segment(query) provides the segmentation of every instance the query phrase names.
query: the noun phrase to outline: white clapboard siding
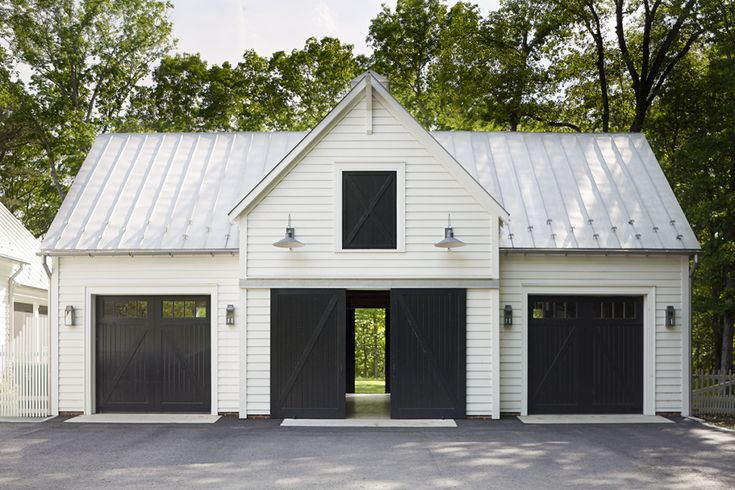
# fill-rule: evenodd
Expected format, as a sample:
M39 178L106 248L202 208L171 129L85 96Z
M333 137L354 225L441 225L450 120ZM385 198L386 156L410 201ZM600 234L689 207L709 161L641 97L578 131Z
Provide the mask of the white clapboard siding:
M162 292L168 287L174 289L178 287L216 287L218 304L211 304L217 319L217 356L218 384L218 412L237 412L239 408L239 315L235 315L237 325L227 326L225 320L227 304L239 305L240 291L238 284L238 255L170 256L60 257L58 270L59 278L58 318L59 324L58 406L60 411L84 411L85 371L85 332L88 313L85 309L85 288L115 288L131 290L138 288L154 287ZM64 307L71 304L75 309L75 326L64 326Z
M502 327L500 335L500 374L501 412L521 412L522 361L521 314L522 302L521 285L555 284L560 286L607 287L654 287L656 300L655 339L656 347L655 370L655 411L660 412L680 412L682 408L682 306L687 300L682 282L682 268L687 268L687 259L683 256L589 256L531 255L525 256L500 254L500 317L504 305L511 305L514 313L513 327ZM674 305L678 318L675 327L669 328L665 326L665 310L667 305Z
M252 278L288 277L299 278L389 277L394 278L484 278L497 277L497 271L492 271L493 256L497 253L497 244L492 242L491 223L498 223L477 200L407 128L374 97L373 102L373 134L366 134L367 107L364 98L335 125L249 214L247 220L247 277ZM405 252L335 252L335 237L338 233L335 223L335 164L354 162L365 165L402 163L405 167ZM298 237L307 246L291 252L273 247L272 243L282 237L289 212ZM450 253L432 246L442 239L449 212L457 236L468 245Z
M492 416L493 402L493 374L492 369L493 315L491 311L491 289L467 289L467 360L466 402L467 416ZM247 415L268 415L270 411L270 289L248 289L246 297L248 314L247 319Z

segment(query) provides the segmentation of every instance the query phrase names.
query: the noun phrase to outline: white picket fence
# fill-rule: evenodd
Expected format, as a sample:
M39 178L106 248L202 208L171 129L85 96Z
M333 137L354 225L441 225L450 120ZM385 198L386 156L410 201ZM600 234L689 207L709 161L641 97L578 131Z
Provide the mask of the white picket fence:
M4 345L0 345L0 417L44 417L50 413L49 398L49 362L50 358L49 345L50 339L48 317L44 315L33 316L29 314L8 336Z
M716 372L702 372L694 373L692 381L692 399L693 409L696 414L709 415L735 415L735 373Z

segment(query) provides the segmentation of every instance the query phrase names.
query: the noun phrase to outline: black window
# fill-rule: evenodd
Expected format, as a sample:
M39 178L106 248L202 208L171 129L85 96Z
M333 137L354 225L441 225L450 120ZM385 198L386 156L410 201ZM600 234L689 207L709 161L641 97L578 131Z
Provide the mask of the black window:
M397 249L396 180L396 171L351 171L342 173L342 249Z

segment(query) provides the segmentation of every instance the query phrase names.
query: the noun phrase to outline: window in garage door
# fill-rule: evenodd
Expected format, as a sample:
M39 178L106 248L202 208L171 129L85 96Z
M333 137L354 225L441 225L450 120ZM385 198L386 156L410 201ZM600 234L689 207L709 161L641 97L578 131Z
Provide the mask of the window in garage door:
M209 412L211 403L210 298L203 296L125 296L98 296L96 302L96 390L97 412Z
M528 413L642 413L643 393L643 297L613 296L603 297L581 296L529 296L528 349Z

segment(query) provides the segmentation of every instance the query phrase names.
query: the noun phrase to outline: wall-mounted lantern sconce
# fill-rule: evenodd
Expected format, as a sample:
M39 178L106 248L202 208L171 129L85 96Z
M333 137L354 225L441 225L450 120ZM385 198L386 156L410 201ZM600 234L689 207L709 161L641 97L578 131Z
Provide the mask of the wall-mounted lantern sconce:
M226 325L234 325L235 323L235 308L233 304L228 304L226 308Z
M74 324L74 307L70 305L67 305L65 309L65 318L64 322L65 326L73 326Z
M435 247L448 249L448 251L453 248L463 247L465 243L454 236L453 228L451 225L451 217L452 216L448 215L448 223L444 230L444 239L436 243L435 242Z
M291 216L289 213L288 219L288 223L284 237L280 240L274 243L273 242L273 246L280 248L287 248L290 250L294 248L298 248L304 246L303 243L295 239L295 231L291 224Z
M505 305L504 308L504 325L507 326L511 326L513 322L513 318L512 309L511 305Z
M666 323L666 327L674 327L675 325L675 309L673 305L668 305L665 310L666 314L666 318L665 323Z

